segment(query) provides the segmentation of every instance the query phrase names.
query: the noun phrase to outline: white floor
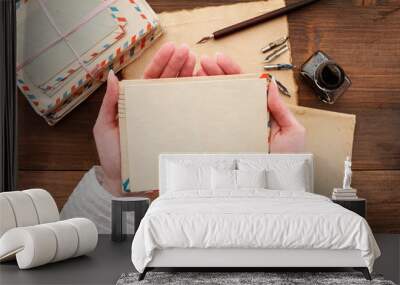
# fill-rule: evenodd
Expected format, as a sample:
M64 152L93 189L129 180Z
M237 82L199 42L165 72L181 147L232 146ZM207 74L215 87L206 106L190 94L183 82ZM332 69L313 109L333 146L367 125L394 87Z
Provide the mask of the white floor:
M385 279L391 280L397 284L400 284L400 234L374 234L375 237L380 248L382 254L380 258L375 262L374 271L375 273L379 273L384 275Z

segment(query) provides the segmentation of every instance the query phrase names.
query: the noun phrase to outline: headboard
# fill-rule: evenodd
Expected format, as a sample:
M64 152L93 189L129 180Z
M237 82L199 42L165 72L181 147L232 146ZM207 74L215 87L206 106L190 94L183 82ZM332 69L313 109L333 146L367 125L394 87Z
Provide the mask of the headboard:
M263 159L285 161L304 161L307 165L309 170L308 175L310 189L306 189L307 192L314 192L314 185L313 154L271 154L259 153L257 154L253 153L251 154L160 154L159 159L159 190L161 195L167 192L168 179L167 174L168 163L170 162L186 160L193 162L211 162L221 160L228 161L232 160L233 163L240 159Z

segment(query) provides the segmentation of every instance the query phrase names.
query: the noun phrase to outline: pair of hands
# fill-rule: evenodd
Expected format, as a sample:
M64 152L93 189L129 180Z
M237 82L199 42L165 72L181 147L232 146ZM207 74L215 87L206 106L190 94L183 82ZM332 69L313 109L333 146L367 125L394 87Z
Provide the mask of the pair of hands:
M119 129L117 114L118 98L118 79L111 70L108 77L107 88L93 131L99 157L104 174L103 187L114 196L120 196L124 194L121 190L121 159ZM144 73L144 79L221 75L229 75L242 73L240 67L228 57L220 53L214 57L202 56L200 60L200 68L195 72L196 57L194 53L190 51L187 45L182 45L177 47L172 43L165 43L155 55ZM305 143L305 129L296 119L281 99L274 79L268 87L268 109L272 118L271 123L271 131L269 139L270 149L272 153L288 153L303 152Z

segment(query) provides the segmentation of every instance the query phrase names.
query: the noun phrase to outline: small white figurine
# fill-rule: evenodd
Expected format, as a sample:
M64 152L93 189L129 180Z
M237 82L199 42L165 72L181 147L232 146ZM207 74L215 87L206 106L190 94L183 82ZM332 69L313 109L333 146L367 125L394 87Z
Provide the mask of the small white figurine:
M351 169L352 163L349 156L348 157L347 155L346 160L344 163L344 172L343 185L343 189L353 189L351 188L351 184L352 170Z

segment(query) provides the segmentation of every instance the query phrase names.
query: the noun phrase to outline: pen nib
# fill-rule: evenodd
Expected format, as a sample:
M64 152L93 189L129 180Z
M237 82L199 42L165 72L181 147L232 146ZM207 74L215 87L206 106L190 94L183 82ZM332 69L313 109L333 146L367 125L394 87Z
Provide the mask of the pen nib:
M203 37L201 40L196 43L196 44L200 44L204 43L213 38L213 35L211 35L209 36Z

